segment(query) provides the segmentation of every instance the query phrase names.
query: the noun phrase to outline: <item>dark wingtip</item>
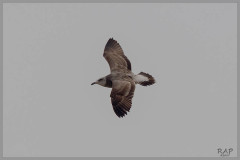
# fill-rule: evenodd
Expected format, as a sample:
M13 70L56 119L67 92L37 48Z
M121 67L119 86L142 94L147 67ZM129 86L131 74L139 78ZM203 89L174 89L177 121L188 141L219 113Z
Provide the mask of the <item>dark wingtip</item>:
M123 118L126 114L127 116L127 111L126 111L120 107L118 106L113 106L114 111L116 115L120 118Z
M126 114L127 116L127 112L130 112L130 109L132 104L131 100L129 101L119 102L112 100L113 109L115 113L119 118L123 118Z

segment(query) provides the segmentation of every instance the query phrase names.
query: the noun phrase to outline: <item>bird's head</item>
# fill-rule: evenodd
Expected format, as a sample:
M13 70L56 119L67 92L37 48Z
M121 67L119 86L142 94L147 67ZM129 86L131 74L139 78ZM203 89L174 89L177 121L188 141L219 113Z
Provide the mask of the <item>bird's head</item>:
M97 84L103 86L107 85L106 84L106 77L101 77L103 78L99 78L95 83L94 81L91 85Z

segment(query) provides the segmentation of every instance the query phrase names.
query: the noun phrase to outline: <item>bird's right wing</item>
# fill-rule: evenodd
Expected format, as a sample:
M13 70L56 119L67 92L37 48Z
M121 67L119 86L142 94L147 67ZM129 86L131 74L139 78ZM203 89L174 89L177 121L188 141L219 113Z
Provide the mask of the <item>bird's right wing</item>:
M112 38L110 38L107 43L105 47L103 56L107 61L110 67L111 72L115 71L116 70L122 70L126 69L127 70L131 70L131 64L127 57L125 56L123 51L121 47L117 41Z
M113 108L114 111L118 117L122 117L126 115L128 110L129 113L132 103L132 99L134 95L135 88L135 84L133 81L119 80L113 80L112 83L112 90L111 95L110 95Z

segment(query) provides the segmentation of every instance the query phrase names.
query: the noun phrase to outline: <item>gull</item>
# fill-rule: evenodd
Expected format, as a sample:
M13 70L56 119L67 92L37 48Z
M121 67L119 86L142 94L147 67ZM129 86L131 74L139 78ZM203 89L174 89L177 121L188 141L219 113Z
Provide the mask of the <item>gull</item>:
M151 85L155 83L155 80L150 74L142 72L136 75L131 71L131 64L128 58L125 56L123 51L121 47L117 41L112 38L110 38L106 44L103 55L107 62L108 62L110 69L110 74L104 77L100 78L96 81L91 84L92 85L97 84L104 87L111 88L112 88L111 94L110 94L112 106L115 113L119 118L126 116L128 111L129 112L132 105L132 99L134 95L135 87L136 84L139 84L143 86L147 86Z

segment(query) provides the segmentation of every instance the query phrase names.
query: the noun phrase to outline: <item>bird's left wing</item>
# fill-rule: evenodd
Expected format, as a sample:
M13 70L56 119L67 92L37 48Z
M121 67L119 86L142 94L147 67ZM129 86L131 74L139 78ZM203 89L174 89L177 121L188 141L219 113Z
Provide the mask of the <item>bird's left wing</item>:
M110 38L107 43L105 47L103 56L107 61L110 67L111 72L112 72L116 70L131 70L131 64L127 57L125 56L123 51L121 47L117 41L112 38Z
M112 90L111 95L110 95L113 108L114 111L118 117L122 117L126 115L128 110L129 113L132 103L132 99L134 95L135 88L135 84L133 81L129 80L113 80L112 83Z

